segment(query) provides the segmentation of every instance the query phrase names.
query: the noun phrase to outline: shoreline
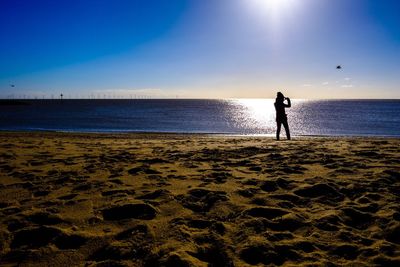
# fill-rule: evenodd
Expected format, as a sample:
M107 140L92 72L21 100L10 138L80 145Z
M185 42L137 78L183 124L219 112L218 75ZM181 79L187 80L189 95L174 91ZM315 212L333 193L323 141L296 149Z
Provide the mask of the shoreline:
M91 136L105 137L110 136L132 136L130 137L139 136L174 136L191 137L189 136L198 137L225 137L248 138L258 138L275 139L275 134L247 134L225 133L204 133L182 132L158 132L136 131L114 131L106 132L108 131L100 132L71 131L35 130L0 130L0 135L15 134L29 135L29 134L46 136L47 135L61 135L82 136L86 135ZM371 139L400 139L400 135L292 135L292 140L290 141L311 138L332 139L364 139L362 138ZM281 141L287 141L286 136L281 134Z

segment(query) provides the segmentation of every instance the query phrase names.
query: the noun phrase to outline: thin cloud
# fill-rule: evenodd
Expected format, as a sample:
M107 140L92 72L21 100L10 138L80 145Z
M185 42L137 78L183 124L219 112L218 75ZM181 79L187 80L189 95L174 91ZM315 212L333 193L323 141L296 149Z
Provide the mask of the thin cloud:
M312 87L314 85L310 84L304 84L301 86L306 87Z
M96 97L113 97L132 98L153 97L158 97L162 98L167 97L171 97L170 93L158 88L139 88L137 89L112 89L96 90L92 91L92 95Z
M327 82L323 82L322 85L328 85L330 83L326 81Z
M353 84L345 84L340 86L343 88L350 88L354 87Z
M140 94L159 94L163 92L161 89L155 88L141 88L139 89L110 89L98 90L94 90L93 93L99 93L112 94L121 95Z

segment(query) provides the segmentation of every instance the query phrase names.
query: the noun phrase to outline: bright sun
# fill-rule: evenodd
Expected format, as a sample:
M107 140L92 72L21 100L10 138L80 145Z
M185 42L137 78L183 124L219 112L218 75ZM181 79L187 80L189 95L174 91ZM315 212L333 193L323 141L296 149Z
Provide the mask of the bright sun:
M261 6L259 7L264 7L268 9L275 10L284 9L288 8L293 4L294 0L254 0Z
M266 19L270 22L269 25L273 27L276 31L279 25L281 25L296 14L301 0L245 0L252 8L255 12L256 17L262 19L265 23Z
M255 7L269 11L273 13L281 12L284 10L290 9L295 5L298 0L250 0L253 1Z

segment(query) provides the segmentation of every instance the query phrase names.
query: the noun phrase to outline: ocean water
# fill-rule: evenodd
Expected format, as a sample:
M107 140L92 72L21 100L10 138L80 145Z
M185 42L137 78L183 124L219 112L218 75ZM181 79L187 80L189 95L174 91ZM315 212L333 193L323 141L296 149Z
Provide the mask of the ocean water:
M74 100L25 100L18 103L8 101L0 101L0 130L35 131L111 132L160 132L193 133L246 134L263 135L274 135L276 127L273 99L196 100L179 99L103 100ZM400 100L300 100L292 99L292 108L287 109L288 119L292 135L365 136L400 136Z

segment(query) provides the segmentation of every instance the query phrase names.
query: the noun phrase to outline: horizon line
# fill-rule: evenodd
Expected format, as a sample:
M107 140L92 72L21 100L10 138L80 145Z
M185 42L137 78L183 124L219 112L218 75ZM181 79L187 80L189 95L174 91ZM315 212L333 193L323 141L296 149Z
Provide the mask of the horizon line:
M276 98L254 97L245 97L217 98L209 97L211 98L201 97L198 98L194 97L187 98L185 97L156 97L142 96L144 97L130 98L126 97L104 98L89 98L91 97L83 98L70 98L66 97L60 98L61 97L53 98L46 97L42 98L37 97L33 98L8 98L0 97L0 101L8 100L9 101L32 101L55 100L57 101L62 100L247 100L245 99L253 100L274 99ZM296 100L400 100L400 98L290 98Z

